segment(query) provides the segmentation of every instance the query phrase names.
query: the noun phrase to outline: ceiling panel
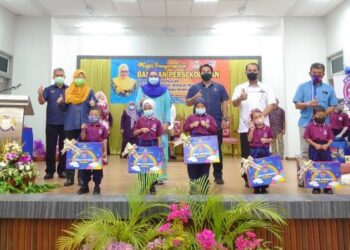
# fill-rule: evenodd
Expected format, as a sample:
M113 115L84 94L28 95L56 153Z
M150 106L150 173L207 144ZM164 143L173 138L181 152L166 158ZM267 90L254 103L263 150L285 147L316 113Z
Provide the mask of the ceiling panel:
M191 12L192 2L191 0L182 1L176 0L168 0L166 3L166 8L167 16L189 16Z
M28 0L1 0L0 3L1 4L16 14L27 15L31 16L40 15L44 14L39 8L35 6L35 5L32 1Z
M37 1L52 13L53 16L67 15L71 16L72 15L81 16L85 16L90 15L89 11L83 0L58 0L60 1L54 0L35 0Z
M247 3L245 11L243 11L244 15L253 16L284 16L297 2L297 0L262 0L264 1L258 0L251 0L247 2Z
M112 0L112 2L116 9L118 14L124 16L141 16L142 14L138 1L122 1Z
M216 11L218 4L218 2L193 2L192 10L191 15L194 16L214 16L216 15Z
M220 1L217 7L216 12L216 16L220 16L218 17L225 16L234 16L239 14L238 9L243 6L246 1L242 1L236 0L238 1Z
M328 6L333 4L333 8L337 6L338 4L342 2L343 1L333 0L302 0L304 1L299 1L297 5L293 8L292 7L291 11L288 13L293 16L315 16L322 12L322 10L325 10ZM323 13L326 14L326 12ZM331 10L330 8L329 11Z
M215 21L215 18L191 18L189 21L189 28L194 29L207 28L212 26Z
M108 0L85 0L86 3L90 6L91 6L93 14L95 15L99 15L103 16L108 15L116 15L117 13L113 4L112 1Z
M152 19L146 19L146 22L145 23L148 30L153 29L160 29L164 27L167 27L167 22L166 18L154 18Z
M165 0L139 0L143 16L166 16Z

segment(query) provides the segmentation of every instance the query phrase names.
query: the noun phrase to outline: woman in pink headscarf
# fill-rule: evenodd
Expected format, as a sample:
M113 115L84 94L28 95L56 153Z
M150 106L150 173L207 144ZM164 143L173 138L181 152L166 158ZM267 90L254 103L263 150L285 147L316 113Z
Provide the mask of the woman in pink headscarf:
M95 96L97 99L98 100L97 105L100 111L101 115L101 124L106 127L109 136L110 132L110 127L109 118L110 114L109 111L109 107L107 98L103 92L102 91L98 91L95 95ZM106 165L108 164L107 154L103 155L103 164ZM108 143L109 145L109 139L106 143L105 147L107 148Z

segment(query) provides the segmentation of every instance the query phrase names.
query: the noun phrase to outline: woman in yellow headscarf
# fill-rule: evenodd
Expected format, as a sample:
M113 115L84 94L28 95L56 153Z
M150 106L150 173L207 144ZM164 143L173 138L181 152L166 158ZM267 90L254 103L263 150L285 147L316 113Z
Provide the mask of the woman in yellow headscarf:
M117 94L129 95L134 89L135 85L135 80L129 77L129 68L127 64L120 64L118 68L118 77L112 79Z
M70 140L74 139L77 140L80 136L82 127L90 121L88 117L91 107L96 106L97 100L92 89L86 84L86 74L83 70L79 69L74 72L73 77L73 81L70 85L65 92L65 97L62 96L56 101L60 104L61 108L64 112L64 132L65 138ZM64 184L64 186L70 186L74 184L74 180L75 170L67 170L67 180ZM81 182L80 177L80 170L78 173L79 184Z

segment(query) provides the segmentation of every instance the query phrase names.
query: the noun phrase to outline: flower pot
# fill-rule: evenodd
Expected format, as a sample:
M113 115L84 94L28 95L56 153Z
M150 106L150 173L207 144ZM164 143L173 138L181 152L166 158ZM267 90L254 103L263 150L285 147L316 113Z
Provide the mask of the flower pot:
M30 183L34 184L35 182L36 176L35 176L31 178L30 178L26 176L25 178L24 176L22 180L24 185L26 186L30 185L28 184Z

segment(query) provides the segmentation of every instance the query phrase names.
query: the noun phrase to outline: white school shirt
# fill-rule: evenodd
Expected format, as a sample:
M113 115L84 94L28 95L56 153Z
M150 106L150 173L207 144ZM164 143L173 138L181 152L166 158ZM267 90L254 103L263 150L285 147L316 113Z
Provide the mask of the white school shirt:
M240 106L240 113L238 133L247 133L249 129L250 119L250 114L253 109L258 109L263 112L267 105L276 103L274 95L270 88L266 85L260 82L257 83L257 86L250 86L248 81L237 86L234 91L232 96L232 100L237 100L240 96L243 90L243 88L248 95L246 100L241 101ZM269 126L269 120L267 115L264 121L265 125Z

